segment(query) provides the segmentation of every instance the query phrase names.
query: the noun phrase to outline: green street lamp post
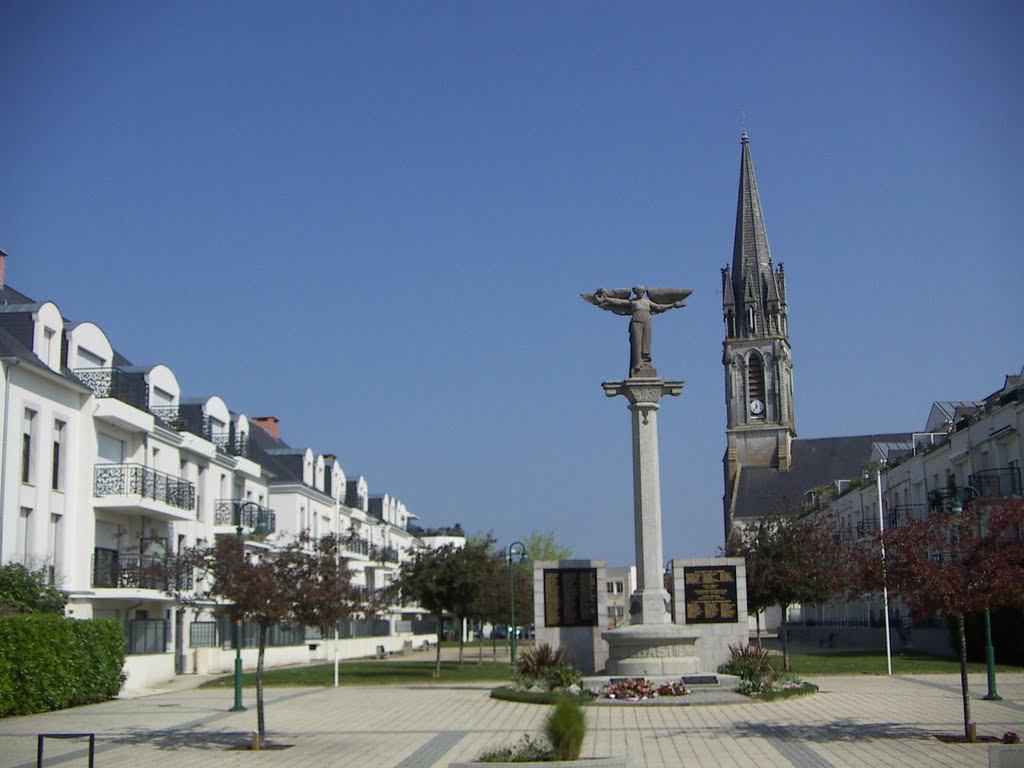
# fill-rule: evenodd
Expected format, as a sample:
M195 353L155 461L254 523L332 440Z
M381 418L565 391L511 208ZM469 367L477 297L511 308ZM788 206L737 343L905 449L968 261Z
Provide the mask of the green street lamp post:
M985 649L988 693L982 699L993 701L1001 701L1002 697L998 694L997 688L994 655L994 648L992 640L990 610L986 607L984 616L985 624L985 638L986 644ZM961 488L957 487L951 510L955 516L962 514L964 507L961 497ZM972 492L975 498L980 497L981 493L976 488L969 486L963 486L963 490Z
M520 542L516 541L509 546L508 551L509 582L510 588L510 629L511 651L511 664L513 668L516 661L517 639L517 631L515 615L515 582L513 565L522 561L526 555L525 546Z

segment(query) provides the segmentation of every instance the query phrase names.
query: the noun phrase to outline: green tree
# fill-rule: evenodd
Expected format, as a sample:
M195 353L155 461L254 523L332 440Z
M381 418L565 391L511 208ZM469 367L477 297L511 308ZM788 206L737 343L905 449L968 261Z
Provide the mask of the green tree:
M507 548L492 547L482 577L481 588L474 611L474 619L497 626L510 626L511 622L510 600L511 596L510 571ZM516 623L520 625L532 623L533 615L533 595L532 562L528 559L511 565L511 579L515 579Z
M48 577L44 570L31 570L18 563L11 563L0 567L0 613L41 613L62 614L68 598L48 581Z
M571 559L573 552L570 546L562 545L557 542L555 532L551 530L544 531L533 531L522 537L520 541L525 547L527 556L533 561L544 560L554 560Z
M747 557L746 569L748 592L748 607L779 605L783 614L780 632L785 670L791 670L786 624L789 607L795 604L815 605L828 601L847 587L848 559L836 543L828 528L813 518L773 512L735 531L731 550Z
M749 532L735 527L730 534L725 547L725 555L732 557L741 557L745 559L747 578L747 610L755 614L756 639L758 647L762 647L761 628L761 614L776 603L769 580L762 578L751 578L751 574L761 574L766 573L770 564L763 560L770 555L767 547L760 543L757 538L767 536L767 526Z
M494 541L488 538L469 542L462 548L449 543L437 548L418 550L412 558L402 563L398 579L393 587L401 593L403 600L416 603L435 617L437 624L437 648L434 676L441 677L440 647L443 636L443 618L446 613L453 615L457 624L461 619L473 616L482 587L484 570L490 563L489 554ZM463 639L460 631L460 667L463 659Z

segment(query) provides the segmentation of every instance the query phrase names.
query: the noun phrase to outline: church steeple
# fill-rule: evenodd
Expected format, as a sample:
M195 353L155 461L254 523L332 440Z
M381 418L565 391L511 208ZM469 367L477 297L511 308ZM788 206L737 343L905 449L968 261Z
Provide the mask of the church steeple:
M742 149L732 267L723 269L723 308L728 338L765 338L771 336L788 337L785 279L782 265L774 269L747 135L744 131L741 139Z
M727 410L727 449L725 461L727 531L730 523L733 486L743 466L790 469L790 442L796 436L793 401L792 357L789 343L787 296L783 265L773 265L747 133L741 137L742 148L732 265L722 270L723 313L725 324L725 338L723 344Z

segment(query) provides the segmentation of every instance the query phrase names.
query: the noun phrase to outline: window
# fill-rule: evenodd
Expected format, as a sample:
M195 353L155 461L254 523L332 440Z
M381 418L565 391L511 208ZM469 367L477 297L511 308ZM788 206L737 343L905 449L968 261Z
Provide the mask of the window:
M59 568L61 559L61 553L63 546L63 527L62 522L63 516L59 514L51 514L48 535L48 554L52 573L55 575L59 572Z
M97 433L97 439L98 461L105 464L120 464L124 463L125 455L125 442L110 436L103 433Z
M34 484L34 465L33 442L36 412L30 409L25 409L23 417L22 440L22 464L21 479L23 483Z
M764 420L765 382L763 363L759 354L752 354L749 359L747 369L748 403L752 404L756 402L760 403L760 409L749 408L751 419Z
M55 333L51 328L44 328L43 335L43 356L48 365L50 362L51 351L53 344L53 340Z
M27 567L31 566L32 549L34 545L32 531L33 524L32 515L33 509L26 507L21 507L17 525L16 540L16 545L21 549L15 556Z
M607 585L607 592L610 593L614 593L614 583L610 581L608 581L606 587Z
M63 490L64 486L62 461L63 457L64 436L66 429L66 424L59 420L55 420L54 424L52 469L51 486L53 490Z

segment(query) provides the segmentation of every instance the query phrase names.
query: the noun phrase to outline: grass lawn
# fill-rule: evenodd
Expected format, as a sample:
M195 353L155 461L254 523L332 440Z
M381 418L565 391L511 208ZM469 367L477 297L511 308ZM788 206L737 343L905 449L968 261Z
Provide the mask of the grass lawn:
M508 663L486 663L480 664L467 660L463 670L459 670L457 662L442 662L440 680L432 677L435 665L433 661L371 661L356 660L341 662L339 666L339 684L344 685L412 684L483 682L502 682L510 679L510 668ZM334 678L334 663L322 664L289 668L267 669L264 674L264 684L271 686L332 686ZM202 687L232 687L233 676L229 675L206 682ZM255 672L246 672L243 677L243 687L255 687Z
M886 675L887 669L885 652L881 651L858 651L815 654L791 654L792 672L797 675L862 674ZM906 650L893 655L893 674L907 675L948 673L959 674L959 663L956 659L942 658ZM970 673L985 673L985 663L968 662L968 668ZM1024 668L1008 665L997 664L997 671L1022 672Z

